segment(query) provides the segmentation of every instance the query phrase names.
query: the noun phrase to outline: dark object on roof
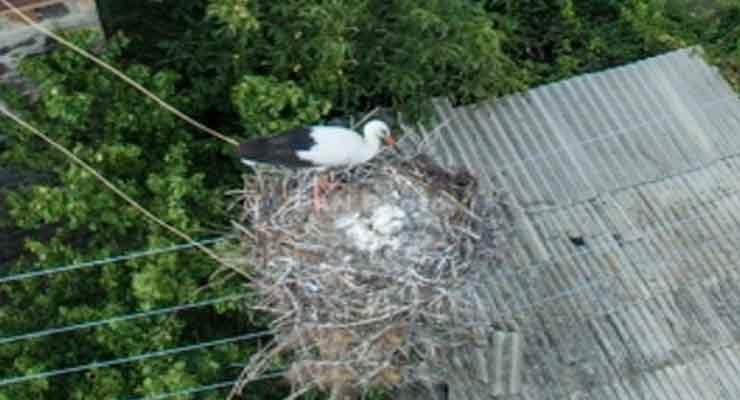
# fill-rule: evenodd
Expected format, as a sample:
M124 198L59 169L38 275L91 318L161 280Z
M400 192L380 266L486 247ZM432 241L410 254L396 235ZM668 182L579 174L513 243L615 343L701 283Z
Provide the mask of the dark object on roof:
M579 247L586 246L586 242L583 236L573 236L569 237L570 242L575 246Z
M627 400L679 397L712 400L740 398L738 336L740 332L740 234L740 99L713 67L705 63L696 49L684 49L622 67L538 87L524 93L456 108L444 100L434 104L440 124L422 132L432 158L446 167L467 167L479 178L482 190L502 190L507 196L507 224L513 228L506 237L507 257L502 267L482 276L488 319L509 319L526 342L520 380L513 387L516 400L571 399ZM490 360L496 353L492 345L488 350L460 353L449 369L455 376L450 382L450 400L481 400L506 394L489 384L499 371ZM401 142L402 149L416 146L422 140L410 130ZM562 238L577 233L588 244L578 248Z

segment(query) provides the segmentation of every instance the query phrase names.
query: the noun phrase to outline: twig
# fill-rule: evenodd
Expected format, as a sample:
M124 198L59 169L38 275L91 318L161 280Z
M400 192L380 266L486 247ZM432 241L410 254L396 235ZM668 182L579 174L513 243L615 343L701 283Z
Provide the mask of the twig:
M389 154L361 166L336 170L336 179L343 183L343 190L352 191L342 198L358 194L368 197L357 208L333 207L341 214L316 216L309 210L310 184L314 173L304 172L265 176L262 189L246 188L238 195L245 204L244 226L255 234L243 237L250 245L271 252L254 277L265 300L259 304L260 309L275 313L274 330L291 333L275 338L290 350L296 373L290 380L300 388L355 387L376 381L386 367L392 373L410 368L414 373L404 373L402 381L414 376L432 379L419 365L420 360L434 360L443 352L472 340L462 325L482 314L465 297L475 298L479 292L473 266L484 260L480 257L492 246L488 229L495 220L479 217L479 210L488 210L476 202L475 180L456 180L457 175L435 166L427 159L405 161ZM364 250L348 236L347 225L335 223L338 218L345 218L369 235L381 235L371 216L380 204L404 210L399 236L404 245L390 247L387 252ZM480 208L466 207L447 190L464 193L466 203ZM255 361L253 376L268 367ZM393 329L403 330L403 338L394 336ZM246 252L246 259L257 256L254 252ZM388 384L394 384L396 378L390 376ZM278 197L272 204L265 200Z
M380 107L376 107L365 115L364 117L357 122L351 125L352 129L355 129L376 114L380 109Z

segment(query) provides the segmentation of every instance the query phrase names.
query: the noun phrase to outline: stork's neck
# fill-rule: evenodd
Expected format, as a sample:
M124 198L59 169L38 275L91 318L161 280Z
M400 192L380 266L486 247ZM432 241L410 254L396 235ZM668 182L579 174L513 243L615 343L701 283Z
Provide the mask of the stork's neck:
M365 143L367 147L368 152L373 156L379 152L381 147L381 141L380 137L376 134L370 132L364 134L363 137Z

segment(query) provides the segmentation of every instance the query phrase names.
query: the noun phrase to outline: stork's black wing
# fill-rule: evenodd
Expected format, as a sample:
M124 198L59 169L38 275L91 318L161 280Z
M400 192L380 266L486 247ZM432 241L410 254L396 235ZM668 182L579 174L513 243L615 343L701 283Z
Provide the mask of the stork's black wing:
M314 164L298 157L297 152L300 151L310 150L316 143L311 135L311 127L295 127L271 137L256 138L239 144L239 154L240 158L251 161L289 167L307 167L314 166Z

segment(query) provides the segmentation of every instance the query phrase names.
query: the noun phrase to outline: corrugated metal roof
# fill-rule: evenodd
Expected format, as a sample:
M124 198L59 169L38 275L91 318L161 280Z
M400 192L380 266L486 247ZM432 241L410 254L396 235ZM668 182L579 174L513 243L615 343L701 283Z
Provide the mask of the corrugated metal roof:
M740 399L740 350L736 338L740 337L740 199L740 100L723 79L692 50L684 49L618 68L540 87L522 94L470 106L453 108L446 100L435 103L441 126L418 131L433 139L432 156L447 166L466 166L479 175L487 190L504 192L511 227L506 236L508 252L503 264L487 266L481 309L487 318L514 326L524 339L521 383L494 391L497 343L463 355L451 372L451 399L482 399L512 391L525 399ZM418 136L407 134L404 145L410 146Z

